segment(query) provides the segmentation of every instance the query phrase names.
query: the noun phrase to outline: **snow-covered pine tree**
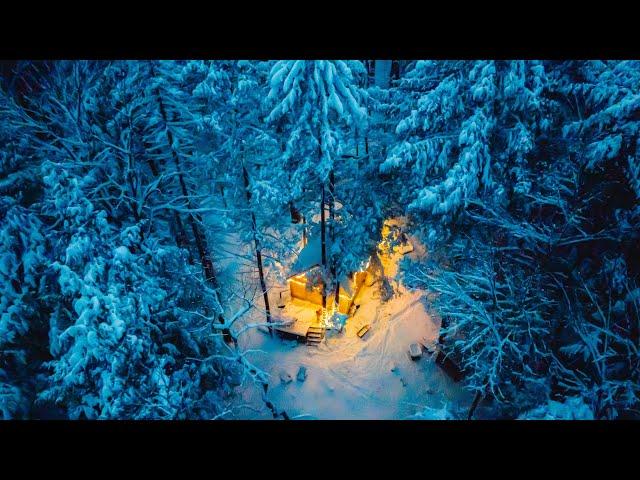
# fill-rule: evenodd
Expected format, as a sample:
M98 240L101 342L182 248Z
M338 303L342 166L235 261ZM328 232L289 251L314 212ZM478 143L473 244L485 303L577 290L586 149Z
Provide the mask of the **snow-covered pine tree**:
M53 359L47 363L50 372L37 392L39 401L59 404L71 418L210 418L220 412L240 367L233 357L210 355L226 349L204 309L215 312L219 306L196 270L183 261L181 251L172 240L166 220L153 214L159 205L173 202L157 190L163 179L154 176L135 147L141 142L140 124L148 112L137 77L130 71L128 63L55 62L41 80L44 94L31 96L26 107L18 111L20 125L25 125L26 144L32 146L43 171L44 194L41 200L42 231L51 242L51 263L45 287L52 298L48 348Z
M2 419L25 419L31 417L36 388L36 378L42 362L48 359L46 345L47 323L47 307L43 285L43 276L47 263L47 244L42 232L40 220L34 212L17 204L12 197L0 196L0 385L0 415Z
M626 105L625 89L616 90L634 75L617 65L582 62L573 65L550 62L509 62L496 64L494 105L477 105L482 110L490 109L495 126L489 143L493 166L489 183L481 176L478 185L492 186L468 196L458 217L446 220L452 234L446 238L435 237L436 242L446 246L448 269L431 271L423 266L408 275L440 293L435 307L449 319L443 347L467 369L467 385L478 392L479 397L487 395L499 401L501 413L514 417L520 410L579 395L599 418L613 418L625 411L628 415L637 403L633 385L639 371L626 361L638 356L631 346L635 331L629 327L637 316L637 299L631 294L637 282L637 269L631 268L634 208L632 181L624 182L627 152L605 147L624 132L634 132L633 116L608 117L609 100ZM601 123L607 132L589 130ZM602 90L609 92L605 102Z
M491 165L489 146L495 122L494 113L494 99L497 93L496 82L496 67L494 62L418 62L413 70L402 79L400 88L407 89L409 85L426 93L410 96L408 100L415 102L408 115L398 123L396 128L397 142L380 166L381 173L386 174L395 172L406 175L407 182L401 194L405 201L410 201L410 209L441 217L445 220L452 218L467 201L474 198L480 187L489 187L491 183Z
M37 202L42 190L38 158L29 139L29 125L23 123L19 97L0 90L0 142L3 146L0 153L0 416L4 419L28 419L34 415L34 400L37 389L37 378L43 361L50 360L47 344L48 322L48 308L51 303L47 296L44 276L48 262L48 243L44 235Z
M320 232L322 248L323 286L323 307L326 307L326 287L336 280L336 275L331 275L330 270L337 271L333 267L334 259L328 258L326 244L326 207L328 191L341 181L340 175L351 173L341 157L347 150L356 129L362 132L366 125L366 112L362 105L364 93L359 87L358 75L366 75L363 65L355 61L299 61L277 61L271 70L269 82L271 89L266 100L275 104L266 120L277 125L286 139L286 146L282 155L278 160L281 173L290 178L289 198L295 204L301 205L306 218L310 218L310 198L304 192L314 194L316 200L320 196ZM354 200L345 198L340 202L344 205ZM329 198L328 202L335 202L336 198Z
M262 217L273 227L277 227L277 213L275 209L258 208L249 200L253 195L253 177L259 173L264 158L278 143L266 135L261 111L266 87L266 64L237 61L220 61L210 62L194 61L190 62L166 62L161 65L162 77L165 81L168 101L175 113L175 124L180 126L185 139L182 145L189 146L186 155L195 166L200 165L200 172L206 172L205 189L200 186L202 211L209 212L208 223L227 237L222 240L228 242L229 236L238 234L242 243L253 244L255 251L254 261L247 257L246 262L255 262L260 287L268 322L270 318L262 250L266 247L283 244L263 235L262 230L255 218ZM228 286L222 286L226 302L237 302L239 295ZM243 257L243 252L235 250L224 254ZM240 272L229 272L234 276Z
M572 246L577 270L564 285L567 295L565 302L572 313L560 332L564 340L556 357L559 381L567 395L580 394L595 413L596 418L615 418L632 413L638 407L638 352L634 347L640 338L638 300L632 293L637 288L640 272L640 259L638 224L640 220L640 204L637 193L638 135L640 125L639 112L640 63L636 61L590 61L555 63L552 73L555 97L563 107L563 124L561 133L578 179L578 191L572 202L584 205L574 221L579 232Z
M429 236L432 246L446 245L446 260L451 270L437 273L422 268L408 276L439 292L437 305L442 316L450 320L442 332L447 340L443 347L453 353L469 373L466 384L481 395L488 394L504 402L512 402L518 387L525 384L534 389L527 393L529 398L545 398L545 378L540 373L545 357L544 339L550 328L545 316L544 301L539 297L542 280L534 270L526 273L509 268L512 245L508 239L465 219L468 213L508 208L507 190L512 181L514 169L521 168L528 154L534 147L533 142L525 140L536 136L548 126L542 94L544 71L536 62L457 62L419 63L401 82L406 89L414 85L418 92L416 109L400 122L396 131L404 138L391 152L380 168L386 172L411 173L410 186L403 194L410 214L427 220ZM432 257L437 260L438 248L433 248Z
M227 263L233 268L223 272L225 281L220 287L223 308L229 312L226 322L228 333L236 347L234 354L263 391L269 386L266 375L246 360L238 342L239 336L248 328L236 325L236 321L253 308L259 308L252 283L259 283L259 291L264 305L267 323L272 322L266 282L271 266L279 261L290 247L285 240L281 214L283 198L277 181L271 177L267 159L272 157L279 145L264 127L264 100L266 93L269 62L225 61L191 61L187 62L163 62L159 67L168 108L173 111L173 125L179 127L174 136L179 138L185 160L192 169L192 190L199 193L198 205L209 231L215 230L216 244L224 244L232 248L222 253L240 258ZM252 245L256 256L245 258L245 249L234 248L238 240L247 246ZM272 409L276 407L263 396L266 405ZM250 272L245 272L244 265L251 265ZM274 409L274 416L280 415Z

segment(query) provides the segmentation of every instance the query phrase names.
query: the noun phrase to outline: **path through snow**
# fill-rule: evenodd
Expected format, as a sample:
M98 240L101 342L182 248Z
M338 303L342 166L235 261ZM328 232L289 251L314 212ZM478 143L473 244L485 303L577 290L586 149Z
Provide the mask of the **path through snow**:
M396 295L386 303L380 302L377 285L363 288L356 302L362 305L348 322L343 334L328 337L318 348L281 340L253 328L240 338L240 348L251 351L245 355L250 361L270 375L268 398L280 410L284 410L291 418L310 419L399 419L408 418L429 408L434 412L446 405L463 408L471 402L470 396L448 378L427 352L417 361L412 361L407 353L409 345L424 338L430 341L436 341L439 326L425 310L426 294L420 290L411 291L395 280ZM259 388L249 383L238 388L238 405L234 411L239 418L273 418L262 402ZM401 255L396 254L389 258L384 271L395 275ZM370 323L371 329L364 339L357 338L356 333L361 326ZM300 365L307 368L307 379L302 383L295 379ZM289 373L293 379L289 384L281 383L280 372ZM244 321L260 321L260 311Z

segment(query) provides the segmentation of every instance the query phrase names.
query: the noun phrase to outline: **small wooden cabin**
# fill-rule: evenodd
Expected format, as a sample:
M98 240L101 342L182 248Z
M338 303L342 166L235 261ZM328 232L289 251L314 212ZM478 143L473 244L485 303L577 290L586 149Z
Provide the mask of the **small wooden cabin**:
M322 306L321 273L321 240L318 236L311 239L301 251L292 268L292 274L288 279L291 297L307 301ZM367 270L352 272L339 279L340 294L337 311L344 314L348 314L358 293L365 282ZM332 310L335 300L335 291L327 291L326 295L327 309ZM325 248L329 251L329 242Z

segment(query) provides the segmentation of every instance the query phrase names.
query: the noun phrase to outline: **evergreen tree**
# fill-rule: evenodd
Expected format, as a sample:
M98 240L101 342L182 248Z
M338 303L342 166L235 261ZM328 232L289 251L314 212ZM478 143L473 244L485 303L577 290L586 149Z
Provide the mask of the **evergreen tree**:
M214 291L203 283L197 270L182 261L183 253L170 236L166 217L153 215L174 199L159 195L159 187L172 173L155 176L138 147L145 138L146 118L151 102L139 93L153 94L153 89L141 90L139 81L145 78L128 63L56 62L45 79L46 94L30 98L29 107L19 111L20 123L28 126L28 145L35 145L45 185L40 208L44 223L39 228L51 241L50 267L46 287L56 301L51 303L48 372L36 396L41 402L59 404L71 418L211 418L221 411L224 396L229 394L239 366L211 353L226 349L206 313L220 310ZM43 250L38 244L31 246L35 254ZM24 289L34 282L26 277ZM183 279L176 286L175 278Z
M620 127L605 112L611 105L591 103L583 93L585 86L571 84L598 71L605 79L625 68L581 62L578 70L566 64L531 62L497 63L495 73L474 89L471 98L474 109L470 125L478 125L478 114L494 123L488 136L462 130L459 139L460 154L487 151L491 166L475 157L463 176L456 165L447 171L444 183L424 188L408 209L417 215L424 206L447 226L450 235L443 237L431 226L433 270L423 266L407 274L415 281L440 293L435 306L448 323L443 331L444 350L460 361L467 373L467 385L479 394L498 400L505 415L517 415L518 411L579 394L598 418L613 418L634 408L636 368L624 362L636 356L632 346L634 331L623 319L637 316L633 294L636 273L627 268L633 233L628 227L636 209L629 168L626 185L619 167L628 163L626 153L617 158L618 139L622 140L626 116L622 114ZM589 135L600 114L609 121L606 134ZM442 193L459 189L459 202L442 202ZM441 248L446 245L447 270L436 266ZM388 157L386 166L401 165L400 159L414 157ZM590 88L607 90L607 81L599 80ZM629 97L609 91L623 106ZM594 99L602 100L601 93L592 93ZM456 214L448 217L450 204ZM593 189L601 189L600 201Z
M325 308L327 286L336 282L337 274L334 260L328 258L326 234L326 209L328 192L335 194L336 173L339 161L349 142L349 129L364 131L366 112L361 105L362 92L354 75L366 75L361 62L325 61L279 61L271 69L269 84L271 88L267 100L274 102L275 106L267 118L269 122L280 122L287 142L282 156L279 160L282 166L281 171L290 178L291 189L288 193L291 203L304 202L305 189L313 191L313 185L319 185L320 207L320 231L322 250L322 274L323 308ZM336 198L329 198L333 209ZM352 199L344 199L343 205Z

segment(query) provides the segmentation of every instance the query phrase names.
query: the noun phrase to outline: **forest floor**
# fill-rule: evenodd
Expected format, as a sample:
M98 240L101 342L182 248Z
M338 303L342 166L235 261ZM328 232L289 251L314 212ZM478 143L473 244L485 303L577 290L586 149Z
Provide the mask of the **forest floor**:
M399 280L398 271L401 254L396 253L383 260L386 275L391 279L396 294L386 302L381 302L378 284L363 286L356 300L361 306L348 321L342 333L327 336L324 342L317 347L272 337L263 329L253 328L245 331L239 339L239 345L250 362L270 376L267 397L279 411L285 411L291 419L377 419L444 418L445 411L461 411L471 403L471 399L459 384L454 383L435 363L434 358L425 351L419 360L411 360L407 350L412 342L436 342L440 323L427 313L428 296L426 291L408 288ZM266 408L259 387L248 378L236 390L235 403L228 418L261 419L272 418L272 413ZM264 322L264 312L256 308L242 319L243 325ZM363 324L371 324L371 329L362 340L355 334ZM426 254L424 248L411 238L417 248L407 256L414 257ZM300 366L306 367L307 377L303 382L296 379ZM281 380L288 374L292 380L286 383Z

